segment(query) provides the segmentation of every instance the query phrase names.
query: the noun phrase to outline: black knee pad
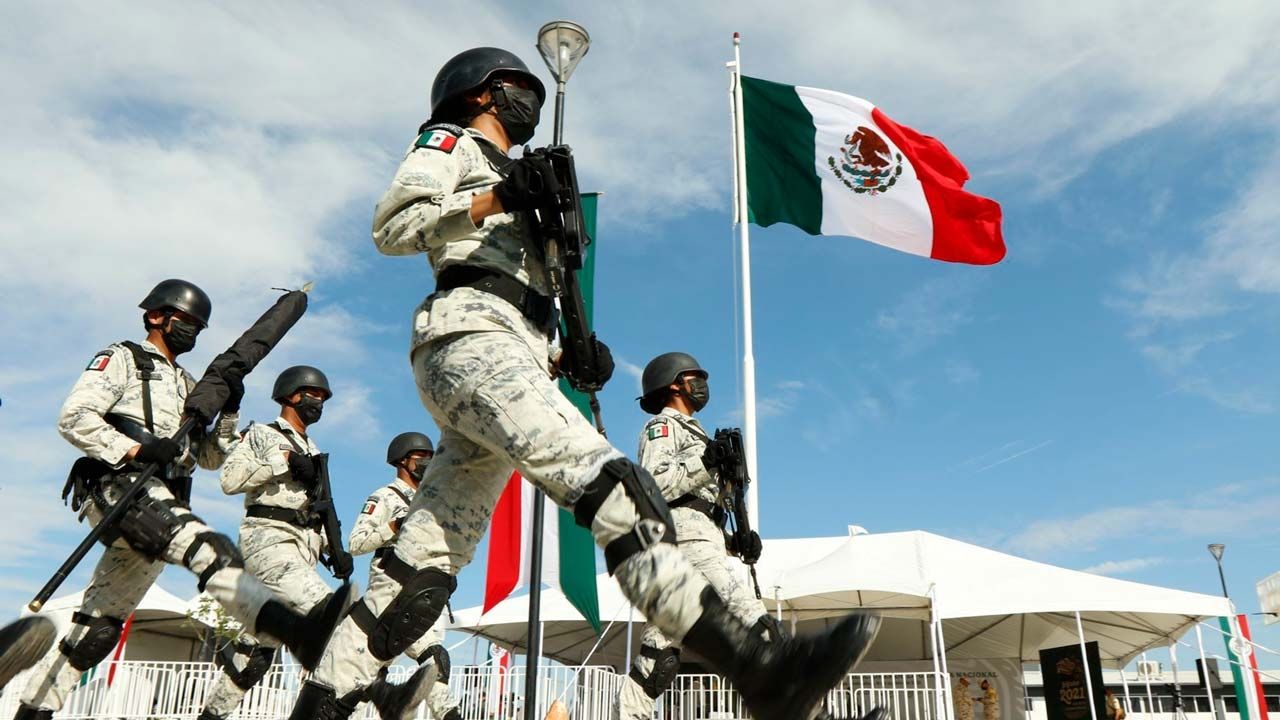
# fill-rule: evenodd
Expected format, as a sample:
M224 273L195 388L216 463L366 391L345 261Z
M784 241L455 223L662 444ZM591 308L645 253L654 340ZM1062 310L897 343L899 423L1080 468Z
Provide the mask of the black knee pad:
M41 709L24 704L20 704L13 719L16 720L52 720L54 710Z
M765 613L758 618L756 622L756 629L771 642L779 642L785 638L785 632L781 623L775 616Z
M180 505L152 497L144 490L127 508L113 532L104 535L102 541L109 546L118 538L123 538L131 549L152 560L159 559L182 527L196 518L189 515L179 515L173 510ZM99 489L98 504L104 512L111 506Z
M211 546L215 553L215 558L198 576L198 589L203 592L208 582L215 573L228 567L244 568L243 558L238 548L232 540L225 535L214 532L205 532L197 535L185 553L182 561L184 566L194 572L193 562L199 550L205 545Z
M379 617L375 617L363 600L352 606L351 615L359 627L368 635L370 652L379 660L388 662L404 652L433 626L443 609L457 583L451 575L434 568L404 571L407 566L392 553L383 558L382 562L389 575L403 586L401 590Z
M120 637L124 620L110 617L94 617L76 611L72 617L72 623L84 626L87 630L77 643L73 645L65 638L59 645L60 652L65 656L72 667L83 672L95 666L109 655L114 648Z
M638 668L633 666L630 676L634 681L638 683L649 697L656 700L674 681L678 674L680 665L679 654L679 649L673 646L660 650L645 646L641 650L642 656L651 658L654 662L653 668L647 677L640 672Z
M648 472L627 458L617 458L604 464L599 475L584 487L584 494L574 506L575 523L590 530L596 515L617 484L623 484L625 493L631 498L640 520L631 532L610 542L604 550L608 572L612 575L618 566L634 555L660 542L674 544L676 537L671 512L654 479Z
M438 677L436 681L447 684L450 676L451 662L451 658L447 649L443 645L437 644L431 646L418 657L414 659L421 664L430 659L434 661L438 671Z
M252 689L268 672L274 660L276 650L274 648L257 645L229 645L215 655L214 660L236 687L246 691ZM246 655L246 659L243 668L237 669L234 662L236 654Z

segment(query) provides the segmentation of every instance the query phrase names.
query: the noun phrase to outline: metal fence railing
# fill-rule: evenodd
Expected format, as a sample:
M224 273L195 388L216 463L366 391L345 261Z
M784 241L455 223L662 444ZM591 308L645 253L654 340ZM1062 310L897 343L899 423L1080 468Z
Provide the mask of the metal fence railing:
M115 663L115 679L108 688L108 664L104 664L93 678L75 690L55 718L67 720L139 719L195 720L220 671L211 663L189 663L127 661ZM932 673L851 674L828 696L828 706L837 717L862 714L876 704L888 708L891 720L938 720L934 689L936 678ZM543 665L539 672L537 717L544 717L552 702L561 699L575 720L609 720L624 677L600 666L572 667ZM449 685L465 720L522 720L524 711L525 668L521 665L503 671L492 665L470 666L453 665ZM716 675L681 675L658 701L657 720L745 719L740 696L726 681ZM238 720L271 720L287 717L301 683L297 665L275 665L245 699L234 718ZM26 679L22 674L11 682L0 698L0 718L13 717ZM388 671L391 682L404 681L414 668L393 665ZM378 718L373 708L365 705L353 716L364 720ZM430 718L425 706L418 708L416 719Z

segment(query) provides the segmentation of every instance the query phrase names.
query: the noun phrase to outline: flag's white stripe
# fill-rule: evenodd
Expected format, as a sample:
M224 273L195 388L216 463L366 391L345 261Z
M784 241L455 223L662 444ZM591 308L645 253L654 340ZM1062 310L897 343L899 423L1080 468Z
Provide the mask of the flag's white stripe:
M815 129L815 168L820 180L823 203L822 234L853 236L902 251L927 257L931 254L933 229L931 215L922 187L910 162L903 153L902 173L891 188L877 195L855 193L839 179L830 167L829 158L834 158L838 167L847 137L860 126L872 127L888 143L892 157L902 153L883 132L878 129L872 118L873 105L864 99L818 88L796 87L796 93L813 118Z
M558 587L559 581L559 543L557 506L548 498L544 498L542 575L542 583ZM534 507L535 488L526 481L521 481L521 538L519 579L512 593L528 587L530 579L529 573L532 545L532 523Z

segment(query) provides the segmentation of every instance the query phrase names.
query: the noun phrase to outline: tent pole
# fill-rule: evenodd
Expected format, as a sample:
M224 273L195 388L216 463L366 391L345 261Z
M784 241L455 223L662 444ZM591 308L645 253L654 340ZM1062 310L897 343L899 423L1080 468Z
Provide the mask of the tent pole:
M1209 670L1204 649L1202 632L1200 623L1197 620L1196 629L1197 643L1203 671L1205 675L1204 682L1211 713L1218 718L1218 710L1211 685L1209 682L1208 674Z
M1152 691L1150 679L1150 672L1145 673L1145 685L1147 700L1147 715L1151 718L1155 718L1155 711ZM1143 663L1147 663L1147 656L1145 652L1140 655Z
M1169 650L1173 675L1173 707L1171 711L1172 720L1177 720L1179 711L1182 704L1182 695L1180 686L1179 671L1176 650L1176 642L1171 642L1169 646Z
M939 617L937 623L937 630L939 654L942 669L944 685L946 693L946 697L950 699L952 691L946 651L944 627L942 618ZM955 720L954 710L949 703L943 703L946 710L946 717L950 720Z
M1086 687L1091 720L1098 720L1096 711L1094 689L1092 685L1091 674L1088 658L1085 638L1080 611L1075 611L1075 615L1080 646L1085 673Z
M935 698L936 710L935 715L945 717L944 705L946 700L942 688L943 684L939 657L938 640L936 624L936 614L931 611L929 627L932 649L932 656L933 670L935 674Z
M1121 677L1122 685L1125 697L1125 707L1126 713L1132 713L1132 703L1129 686L1126 673L1125 668L1121 668Z

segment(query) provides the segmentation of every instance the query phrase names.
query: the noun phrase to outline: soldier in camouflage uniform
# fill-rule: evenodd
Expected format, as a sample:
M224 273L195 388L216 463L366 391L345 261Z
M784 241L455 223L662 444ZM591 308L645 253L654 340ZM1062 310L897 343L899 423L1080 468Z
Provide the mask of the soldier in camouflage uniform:
M163 468L104 541L107 545L66 638L42 660L29 682L16 717L20 720L47 719L63 705L84 671L100 663L117 644L123 623L167 564L183 565L197 575L199 589L210 592L245 628L287 644L304 665L313 668L339 616L338 611L303 616L273 598L271 591L245 569L242 557L230 539L212 530L189 510L190 474L194 466L217 469L240 438L236 432L237 412L243 392L242 378L226 377L232 393L211 431L200 428L181 442L171 439L183 422L184 401L196 382L174 359L191 348L210 317L211 303L204 291L186 281L168 280L158 284L140 304L148 337L142 343L118 342L94 356L64 404L57 424L61 435L87 455L74 465L65 492L82 518L96 524L146 464L157 463Z
M731 615L723 601L675 547L671 515L650 475L609 444L560 392L551 374L557 366L583 384L602 384L613 370L606 346L596 347L603 362L589 369L569 357L551 360L551 337L558 323L530 211L546 201L555 179L547 161L534 155L509 162L507 151L533 137L546 89L517 56L497 48L477 48L453 57L439 72L432 89L432 118L423 126L375 211L373 238L380 252L391 255L428 254L437 287L415 313L410 356L419 396L441 429L440 446L391 551L380 562L387 574L371 579L369 591L351 609L294 708L293 718L339 718L350 714L348 695L371 682L380 669L422 637L438 619L454 587L454 576L470 561L513 467L591 530L628 599L669 636L697 652L742 688L754 718L772 720L802 716L842 677L877 625L865 615L848 619L824 636L778 643L762 643L754 629Z
M346 587L335 593L316 570L323 552L334 562L350 562L340 548L335 552L326 547L322 517L311 505L318 474L312 458L321 452L306 431L321 419L324 404L333 394L324 372L306 365L287 368L277 377L271 397L282 406L279 418L269 424L251 424L222 467L221 484L225 494L245 494L246 517L241 524L239 542L246 569L256 575L269 589L296 611L306 613L327 603L342 603L351 597ZM226 649L215 658L225 670L208 699L199 720L225 720L238 706L247 692L262 679L274 661L276 643L248 636ZM335 576L350 577L350 567L334 567Z
M709 402L708 373L687 353L674 352L657 356L646 366L642 378L641 408L654 415L641 433L638 455L642 467L651 472L671 509L679 549L725 601L730 612L744 623L756 627L763 637L774 640L781 638L781 627L744 582L742 565L731 560L724 529L725 511L720 502L722 486L713 469L703 459L711 439L693 416ZM619 716L625 720L651 720L655 702L675 678L680 666L679 651L654 625L646 625L640 652L619 693ZM759 536L752 530L749 547L732 549L746 562L754 563L762 552Z
M391 551L392 545L434 453L433 443L426 435L416 432L404 432L392 439L387 449L387 462L396 469L396 479L369 496L350 533L349 547L353 556L374 552L375 559L370 565L370 585L384 572L379 562ZM461 720L457 700L451 697L448 687L451 663L449 653L443 644L446 616L442 615L426 633L406 650L405 654L422 664L432 661L437 669L437 682L431 686L426 702L432 717L438 720Z

